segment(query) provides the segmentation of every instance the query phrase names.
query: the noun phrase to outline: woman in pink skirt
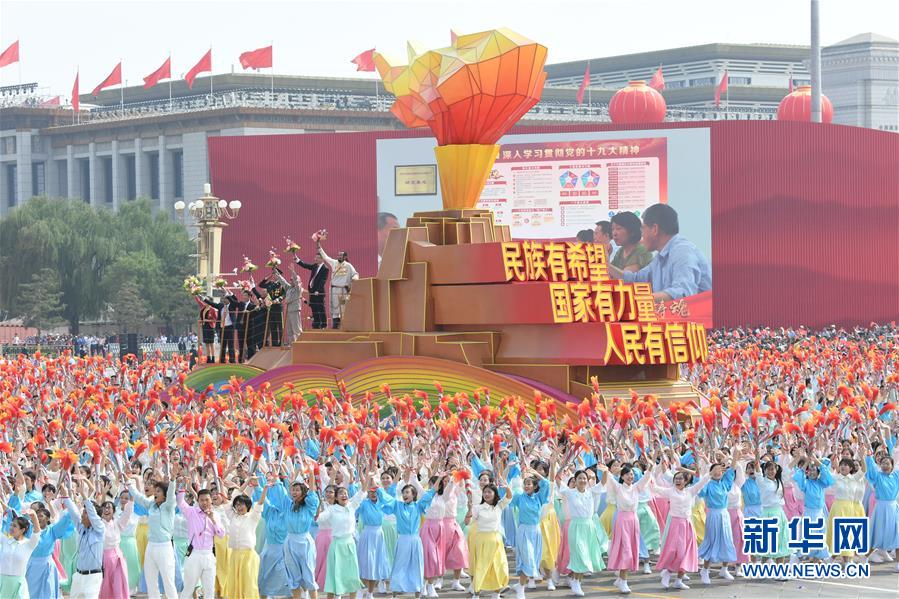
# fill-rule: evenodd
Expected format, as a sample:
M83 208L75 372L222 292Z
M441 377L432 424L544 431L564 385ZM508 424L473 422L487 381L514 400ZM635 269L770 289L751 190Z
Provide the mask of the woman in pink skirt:
M468 566L468 549L467 544L456 519L456 513L458 505L458 497L462 487L452 482L450 475L431 478L430 485L436 492L429 508L424 513L424 522L420 531L423 546L424 566L424 576L426 580L424 597L437 597L436 590L441 588L443 574L448 570L455 571L451 590L460 591L466 590L461 581L461 570Z
M332 532L330 524L327 521L320 524L315 539L316 555L315 578L319 589L324 589L327 570L327 558L332 538ZM326 506L334 504L336 487L333 485L328 485L325 490L324 501L320 507L320 511L324 510Z
M736 566L737 576L741 575L741 570L739 564L749 563L750 559L743 551L743 547L744 541L743 537L744 515L741 507L742 495L742 487L746 480L746 467L754 468L754 464L748 466L749 462L747 460L737 461L734 484L728 493L727 506L731 529L737 557Z
M634 485L634 472L629 464L622 466L618 481L609 474L606 464L599 464L599 469L603 472L602 483L609 492L614 492L617 500L617 511L614 524L607 569L619 571L615 585L623 595L631 592L627 584L627 575L629 570L636 571L639 567L640 528L636 513L639 501L638 492L649 484L651 477L648 472ZM650 461L648 468L653 467Z
M133 509L133 502L128 502L117 519L115 517L115 504L109 500L101 503L100 514L105 524L103 562L103 574L99 597L106 599L129 599L130 595L127 563L120 549L121 532L128 528Z
M673 483L669 483L663 475L666 469L664 464L656 474L655 480L657 492L668 500L669 504L668 524L657 567L661 572L661 583L664 589L669 589L671 572L677 573L674 589L689 589L684 582L685 572L698 572L698 553L696 536L692 522L692 514L697 495L709 480L709 474L705 474L695 485L687 486L691 477L685 469L674 474Z

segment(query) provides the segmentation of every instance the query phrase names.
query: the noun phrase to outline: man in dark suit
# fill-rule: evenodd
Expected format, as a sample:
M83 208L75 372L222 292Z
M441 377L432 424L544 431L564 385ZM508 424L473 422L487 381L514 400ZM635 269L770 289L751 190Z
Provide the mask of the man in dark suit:
M227 299L234 313L238 350L238 360L242 363L247 359L251 358L255 353L255 349L252 344L251 333L250 328L253 316L257 310L257 305L250 301L250 297L243 301L239 300L235 295L228 295Z
M326 286L329 270L320 255L316 253L313 264L307 263L299 259L296 260L297 264L311 272L308 286L309 292L309 304L312 311L312 329L323 329L327 328L327 320L325 304L326 292Z
M220 344L219 362L224 362L226 352L230 363L236 363L235 354L234 339L235 327L238 317L238 312L235 306L232 302L237 303L236 298L232 294L228 294L221 303L210 297L203 297L203 302L217 310L219 321Z
M263 308L266 313L266 321L263 333L262 345L264 346L270 337L272 346L280 348L283 331L283 302L285 294L284 286L273 277L266 277L259 282L258 286L266 291L264 295L254 289L254 293L258 299L268 306Z

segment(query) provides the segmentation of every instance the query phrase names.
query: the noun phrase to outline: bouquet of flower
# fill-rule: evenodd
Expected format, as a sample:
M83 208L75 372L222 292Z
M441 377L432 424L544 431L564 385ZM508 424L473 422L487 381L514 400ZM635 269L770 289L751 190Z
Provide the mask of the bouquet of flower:
M266 263L266 267L274 268L280 266L281 262L280 258L273 248L269 252L269 259Z
M326 229L321 229L312 235L312 240L317 243L322 240L327 239L328 233Z
M183 287L190 295L197 296L203 293L203 283L196 275L191 275L186 278L183 283Z
M227 283L225 279L221 277L217 277L214 281L213 283L214 287L218 288L219 289L224 289Z
M240 270L240 272L253 272L259 268L253 263L251 261L247 256L243 256L243 265Z
M252 289L255 286L248 280L238 280L237 283L237 287L241 290L247 294L250 294Z
M285 252L295 254L301 250L301 246L294 242L288 237L285 238L286 244Z

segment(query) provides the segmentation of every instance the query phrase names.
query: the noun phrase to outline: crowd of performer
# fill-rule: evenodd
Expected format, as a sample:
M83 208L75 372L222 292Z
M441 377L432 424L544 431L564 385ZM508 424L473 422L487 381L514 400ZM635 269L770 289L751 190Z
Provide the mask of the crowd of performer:
M535 587L577 597L598 589L627 594L633 577L657 577L660 587L683 589L730 583L748 561L868 561L885 570L899 571L899 543L896 394L899 381L899 343L895 326L843 332L724 331L713 333L711 361L685 370L708 399L663 405L654 396L603 397L597 392L574 405L543 398L491 398L489 390L394 393L385 384L376 396L350 397L342 386L302 393L290 384L279 397L267 385L254 390L233 379L224 389L198 392L183 386L188 367L181 358L121 362L111 357L33 356L0 361L0 483L4 535L0 545L0 597L74 597L114 599L145 592L150 597L288 597L408 595L435 597L445 592L495 597L508 589L520 599ZM825 518L830 539L836 516L870 516L870 551L800 554L787 545L787 520L800 515ZM778 550L764 556L744 554L742 520L762 515L780 523Z
M195 299L200 306L198 322L201 333L202 353L206 362L243 362L251 358L262 348L287 346L298 339L303 330L303 305L308 305L311 310L311 329L327 329L329 314L332 328L339 329L353 282L358 279L358 273L348 259L347 252L340 251L336 259L329 256L321 245L322 238L316 240L316 250L312 262L306 262L294 253L288 274L278 265L272 265L269 274L258 281L249 273L248 285L226 287L219 297L196 295ZM295 266L309 271L308 281L305 286Z

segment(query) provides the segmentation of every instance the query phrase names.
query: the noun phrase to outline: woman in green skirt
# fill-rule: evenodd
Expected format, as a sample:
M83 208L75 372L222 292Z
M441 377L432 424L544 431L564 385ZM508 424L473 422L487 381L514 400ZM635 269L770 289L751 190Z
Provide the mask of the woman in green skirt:
M136 543L135 533L139 517L132 513L132 515L127 526L121 531L120 545L120 549L126 561L128 578L128 583L130 591L134 594L137 590L140 581L141 571L141 566ZM131 501L130 495L127 490L120 492L118 500L118 505L116 511L116 519L120 516L122 510L127 503Z
M319 517L319 525L328 524L332 531L332 539L328 551L326 577L324 588L328 599L332 599L336 595L348 595L361 589L356 546L353 534L355 529L355 513L364 498L370 481L366 481L359 491L350 499L346 487L338 487L335 492L335 503L327 507Z
M9 536L3 536L0 542L0 596L4 599L23 599L29 596L25 576L28 562L32 553L37 546L40 539L40 524L34 511L28 510L24 512L28 517L18 516L13 519L9 529ZM33 532L29 538L24 537L31 526ZM4 504L4 515L9 508Z

